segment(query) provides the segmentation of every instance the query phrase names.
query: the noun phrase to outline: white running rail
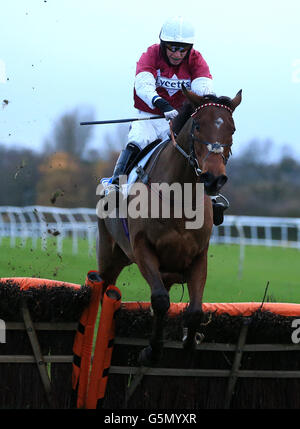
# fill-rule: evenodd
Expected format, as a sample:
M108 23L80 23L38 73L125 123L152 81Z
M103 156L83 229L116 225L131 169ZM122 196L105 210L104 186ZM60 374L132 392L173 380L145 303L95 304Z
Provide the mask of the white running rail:
M41 249L46 250L49 237L55 237L57 241L57 252L61 254L63 250L63 242L65 237L71 237L73 253L78 253L78 239L87 239L89 255L94 251L97 227L97 220L96 209L82 208L75 208L71 209L54 207L38 206L17 207L9 206L0 206L0 245L3 237L9 237L11 247L16 246L16 238L20 238L23 246L30 239L33 248L37 247L38 239L41 239ZM255 245L288 247L300 249L300 218L283 218L244 216L234 216L226 215L223 224L218 227L214 227L211 243L239 244L242 250L245 245Z
M300 218L261 217L249 216L239 216L227 215L225 218L224 223L218 227L214 227L213 235L211 241L217 243L252 245L274 246L287 247L300 249Z
M15 207L11 206L0 206L0 246L3 237L9 237L11 247L15 247L16 243L16 238L20 238L22 245L25 245L27 240L31 240L32 247L36 248L38 243L38 239L41 239L41 246L42 250L47 250L47 242L50 237L55 237L57 242L57 252L63 254L63 242L66 237L72 238L72 250L74 254L78 253L78 239L86 239L88 242L88 253L92 254L95 244L97 220L96 209L82 208L77 208L71 209L54 207L40 206Z

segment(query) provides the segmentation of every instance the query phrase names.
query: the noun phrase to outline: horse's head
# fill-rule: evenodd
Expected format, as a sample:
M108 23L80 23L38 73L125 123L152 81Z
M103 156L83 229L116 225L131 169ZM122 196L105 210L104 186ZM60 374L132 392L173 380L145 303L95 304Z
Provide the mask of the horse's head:
M234 98L224 97L217 97L213 95L203 96L199 96L183 87L183 91L187 99L191 102L195 109L192 115L192 125L190 139L191 139L192 151L199 165L201 171L200 180L204 184L205 190L208 195L216 195L222 187L227 182L226 169L226 163L231 153L232 139L235 128L232 114L236 107L241 103L242 95L241 89Z

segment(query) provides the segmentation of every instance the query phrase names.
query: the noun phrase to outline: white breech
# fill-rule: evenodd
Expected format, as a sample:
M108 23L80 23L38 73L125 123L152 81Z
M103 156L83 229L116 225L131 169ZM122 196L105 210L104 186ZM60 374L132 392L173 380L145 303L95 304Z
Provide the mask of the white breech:
M164 140L168 138L170 134L169 123L165 118L160 118L162 119L144 120L132 122L128 136L127 144L132 143L136 144L140 149L144 149L147 145L158 139ZM136 109L137 118L155 116L154 114L137 110Z

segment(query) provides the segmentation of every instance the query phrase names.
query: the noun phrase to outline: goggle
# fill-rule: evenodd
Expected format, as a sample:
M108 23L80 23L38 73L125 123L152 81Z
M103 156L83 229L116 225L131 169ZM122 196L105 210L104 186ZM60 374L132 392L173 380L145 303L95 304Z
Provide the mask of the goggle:
M191 45L177 46L179 45L172 45L167 43L166 46L167 49L173 52L179 51L181 53L187 52L191 47Z

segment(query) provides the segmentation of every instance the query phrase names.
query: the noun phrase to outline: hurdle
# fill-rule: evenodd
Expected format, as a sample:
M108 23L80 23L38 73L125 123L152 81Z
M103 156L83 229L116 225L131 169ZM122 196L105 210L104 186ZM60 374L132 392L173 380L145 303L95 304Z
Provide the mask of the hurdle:
M112 284L104 290L102 280L97 271L89 271L82 285L35 278L0 278L0 317L6 324L6 343L0 343L0 388L4 393L0 402L0 408L70 408L93 409L185 409L299 408L300 390L300 332L298 341L297 327L300 322L300 304L286 303L203 303L204 320L198 329L204 334L204 340L191 352L182 349L182 325L187 303L172 303L169 310L165 330L165 344L161 361L154 367L139 366L138 357L141 349L147 345L153 323L150 302L122 302L121 290Z

